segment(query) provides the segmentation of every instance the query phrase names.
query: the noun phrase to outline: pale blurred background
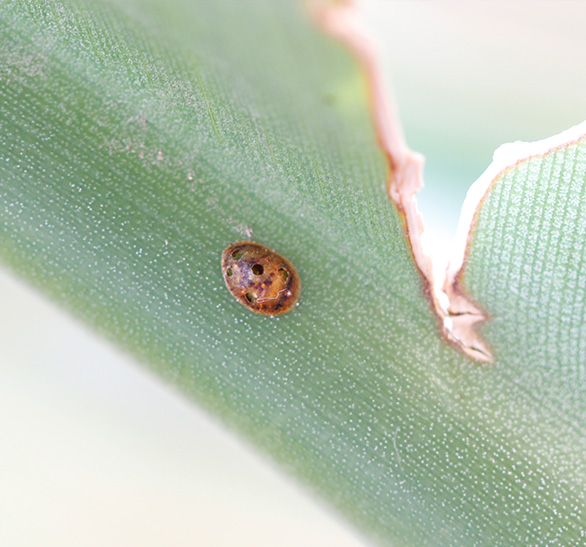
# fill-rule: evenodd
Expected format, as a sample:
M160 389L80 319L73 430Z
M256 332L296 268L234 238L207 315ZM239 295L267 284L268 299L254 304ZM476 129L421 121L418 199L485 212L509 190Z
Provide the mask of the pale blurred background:
M506 0L476 1L356 0L362 14L373 31L381 53L383 67L393 93L409 146L426 155L425 188L419 195L419 205L424 217L431 249L448 253L466 191L490 163L494 150L504 142L541 140L586 120L586 3L581 0Z
M241 441L44 299L0 269L0 546L132 546L298 546L355 546L363 544L359 536L334 518L333 514ZM448 246L466 189L489 163L494 149L501 143L514 140L535 140L550 136L586 119L586 2L557 0L429 2L413 0L361 0L358 4L377 37L386 73L394 85L394 92L409 144L427 156L426 187L420 201L428 228L432 226L438 246Z

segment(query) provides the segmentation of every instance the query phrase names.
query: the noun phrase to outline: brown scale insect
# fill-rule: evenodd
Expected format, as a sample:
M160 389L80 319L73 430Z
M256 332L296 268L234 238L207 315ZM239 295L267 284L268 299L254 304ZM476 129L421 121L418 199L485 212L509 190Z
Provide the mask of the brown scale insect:
M283 256L260 244L248 241L241 241L232 244L225 249L222 254L222 272L227 288L238 301L254 312L266 315L275 316L288 312L295 307L301 288L300 278L292 264Z

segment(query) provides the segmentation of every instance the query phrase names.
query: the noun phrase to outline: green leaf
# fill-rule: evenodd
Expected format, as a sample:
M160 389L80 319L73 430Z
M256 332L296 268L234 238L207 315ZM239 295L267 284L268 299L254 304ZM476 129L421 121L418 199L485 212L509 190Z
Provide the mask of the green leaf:
M539 406L532 411L531 421L538 418L541 439L539 443L551 467L551 477L561 480L569 461L574 461L572 474L584 477L584 463L586 403L586 261L586 125L582 124L563 138L536 144L547 151L527 154L529 158L514 163L500 173L491 184L475 222L470 249L461 279L477 301L483 302L492 318L483 329L483 335L491 344L510 381L534 397ZM552 444L551 435L556 438L559 445Z
M562 410L574 393L570 379L542 395L539 380L524 381L532 372L532 363L500 351L512 345L509 331L480 287L494 274L475 258L485 230L489 248L502 246L480 220L465 280L495 319L485 330L499 360L483 368L444 343L405 238L403 221L386 196L387 166L372 126L364 80L353 58L342 46L317 31L300 4L286 0L143 1L27 0L0 3L0 260L117 343L267 453L331 503L374 541L404 545L525 544L558 540L578 541L584 520L584 437L576 411L560 421ZM279 319L255 315L235 301L224 286L219 259L225 246L246 237L275 249L297 266L303 286L298 308ZM547 364L562 377L560 344ZM532 325L520 322L518 336Z

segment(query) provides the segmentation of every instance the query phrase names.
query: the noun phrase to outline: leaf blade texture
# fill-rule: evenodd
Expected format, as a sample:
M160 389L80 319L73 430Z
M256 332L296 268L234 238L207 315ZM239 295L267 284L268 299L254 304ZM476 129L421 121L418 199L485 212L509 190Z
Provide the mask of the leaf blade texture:
M0 20L1 43L0 114L2 129L0 257L3 263L122 347L265 452L327 500L376 542L411 545L531 542L539 538L576 540L584 517L582 436L573 419L564 431L540 423L542 400L511 378L505 362L483 369L443 343L405 239L402 220L385 195L387 165L377 146L361 71L347 51L314 28L300 5L286 1L128 2L52 1L3 2ZM277 250L298 268L303 287L298 308L280 318L258 317L239 305L224 288L219 259L224 247L246 236ZM559 473L543 458L545 449L558 450Z

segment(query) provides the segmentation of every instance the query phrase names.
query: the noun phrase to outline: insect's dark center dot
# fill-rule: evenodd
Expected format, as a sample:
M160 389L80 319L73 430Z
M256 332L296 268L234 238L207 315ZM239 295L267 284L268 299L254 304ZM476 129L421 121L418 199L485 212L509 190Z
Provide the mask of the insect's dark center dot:
M228 277L233 275L233 271L232 268L228 268L226 272Z
M258 264L254 264L252 267L252 272L256 275L261 275L264 273L264 269L262 265Z
M247 294L246 292L246 298L249 302L253 303L257 301L257 296L256 294L252 292L248 292Z
M232 257L234 260L238 260L243 257L244 252L240 250L237 250L232 253Z
M289 274L287 270L283 268L279 268L278 272L281 277L283 281L287 281Z

